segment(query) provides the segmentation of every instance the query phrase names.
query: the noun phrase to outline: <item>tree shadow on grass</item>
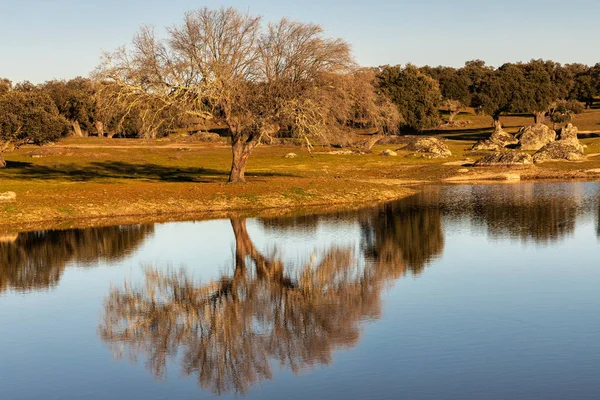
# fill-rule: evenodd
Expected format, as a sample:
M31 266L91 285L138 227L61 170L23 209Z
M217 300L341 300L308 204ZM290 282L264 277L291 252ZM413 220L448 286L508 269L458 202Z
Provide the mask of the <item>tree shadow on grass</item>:
M123 179L170 182L193 182L200 183L225 182L229 174L229 171L198 167L186 167L166 166L154 164L137 164L122 162L93 162L85 165L73 164L63 164L55 166L48 166L25 162L7 161L7 167L0 170L0 179L43 179L82 182L111 179ZM250 178L284 176L290 177L294 175L271 172L247 172L246 176Z

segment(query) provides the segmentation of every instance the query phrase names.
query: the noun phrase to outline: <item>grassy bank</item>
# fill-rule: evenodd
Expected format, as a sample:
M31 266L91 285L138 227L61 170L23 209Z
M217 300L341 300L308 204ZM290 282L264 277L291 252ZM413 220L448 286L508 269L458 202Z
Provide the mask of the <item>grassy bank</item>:
M348 155L310 154L300 147L260 146L250 159L247 176L249 183L242 185L225 185L230 161L230 148L222 145L176 143L168 140L151 142L89 138L64 140L57 145L40 148L27 146L7 155L8 168L0 170L0 192L13 191L17 194L17 202L0 203L0 230L42 229L100 224L213 217L242 213L253 215L260 213L277 213L302 208L317 208L385 201L413 194L413 186L425 183L438 183L460 175L461 162L479 157L469 152L473 140L451 140L447 142L454 156L443 160L427 160L411 157L401 150L398 157L381 157L378 152L395 145L377 145L372 155ZM585 171L600 168L600 156L591 156L586 162L574 163L560 162L548 163L518 171L522 179L596 179L600 174ZM583 139L588 154L600 153L600 138ZM475 182L478 175L493 175L507 170L473 170L466 175ZM292 151L299 156L290 160L283 157Z

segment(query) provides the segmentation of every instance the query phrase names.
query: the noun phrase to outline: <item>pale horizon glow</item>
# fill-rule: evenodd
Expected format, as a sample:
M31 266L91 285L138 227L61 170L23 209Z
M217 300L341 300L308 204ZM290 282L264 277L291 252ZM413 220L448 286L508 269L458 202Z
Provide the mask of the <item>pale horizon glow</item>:
M25 80L38 83L53 79L69 79L78 76L88 76L99 63L102 51L111 51L129 42L140 25L154 25L158 30L181 21L186 11L204 6L215 8L228 5L263 17L269 22L283 17L321 24L329 36L343 38L351 44L358 64L365 66L405 64L462 66L466 60L482 59L489 65L498 66L504 63L542 58L564 63L581 63L592 65L600 61L594 39L600 37L600 25L596 22L600 11L600 0L553 1L523 0L488 1L458 0L452 2L439 0L419 1L402 0L396 1L373 0L369 1L271 1L265 0L243 1L137 0L19 0L0 0L0 77L17 82Z

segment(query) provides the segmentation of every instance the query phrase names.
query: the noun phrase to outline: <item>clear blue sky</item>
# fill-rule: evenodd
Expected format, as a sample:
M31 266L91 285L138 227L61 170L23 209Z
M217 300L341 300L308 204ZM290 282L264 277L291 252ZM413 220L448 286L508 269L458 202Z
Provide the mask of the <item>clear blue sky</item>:
M507 61L526 61L532 58L550 59L564 63L575 62L594 64L600 61L600 0L541 1L537 0L453 0L397 0L330 1L302 0L291 1L279 0L229 1L151 0L0 0L0 77L6 77L14 81L29 80L36 83L55 78L69 78L88 75L98 63L102 50L111 50L128 43L139 25L150 24L160 28L180 21L185 11L203 6L216 7L228 5L262 15L268 20L276 20L284 16L299 20L320 23L331 36L342 37L352 44L357 61L366 66L406 63L461 66L466 60L479 58L494 66Z

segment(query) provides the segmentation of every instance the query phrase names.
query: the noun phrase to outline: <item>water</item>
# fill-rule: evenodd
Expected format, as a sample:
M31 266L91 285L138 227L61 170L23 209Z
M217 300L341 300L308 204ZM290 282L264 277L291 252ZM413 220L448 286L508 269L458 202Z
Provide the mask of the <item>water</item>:
M0 236L0 399L198 399L216 396L270 399L293 398L522 399L600 399L600 183L553 183L541 184L431 187L415 197L365 210L288 218L225 220L26 233Z

